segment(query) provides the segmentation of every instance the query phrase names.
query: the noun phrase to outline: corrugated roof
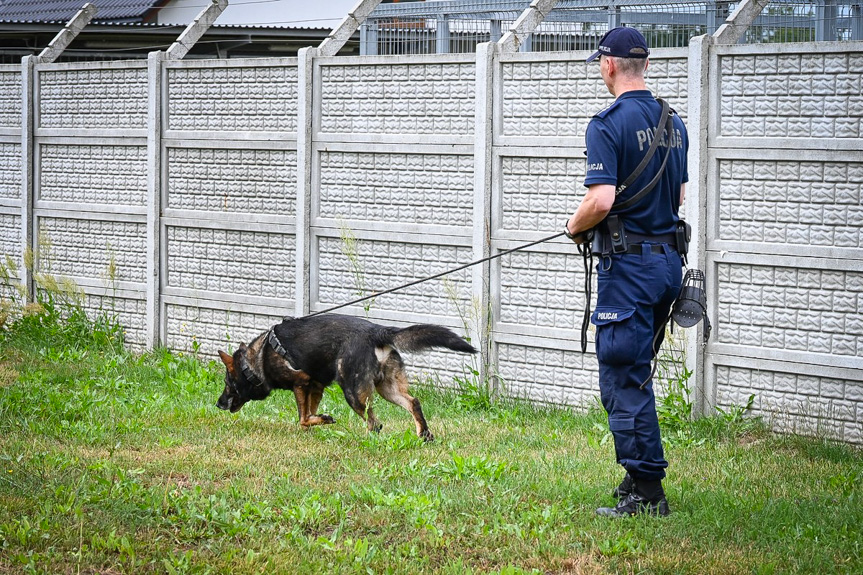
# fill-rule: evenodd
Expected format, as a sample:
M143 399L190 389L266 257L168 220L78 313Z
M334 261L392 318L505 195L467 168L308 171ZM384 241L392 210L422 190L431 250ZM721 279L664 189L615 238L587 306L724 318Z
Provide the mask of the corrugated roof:
M296 26L290 27L271 25L233 24L221 24L215 23L209 29L236 29L245 31L249 30L280 31L288 32L296 30L302 31L331 32L332 27ZM86 30L94 30L100 27L123 27L149 29L161 29L174 28L182 30L187 24L159 24L151 22L101 22L97 21L87 26ZM64 26L69 20L17 20L0 18L0 25L45 25Z
M66 22L80 10L87 0L3 0L0 4L0 20L25 21L61 21ZM164 0L88 0L98 8L94 20L100 21L123 20L141 20L154 8L164 3Z

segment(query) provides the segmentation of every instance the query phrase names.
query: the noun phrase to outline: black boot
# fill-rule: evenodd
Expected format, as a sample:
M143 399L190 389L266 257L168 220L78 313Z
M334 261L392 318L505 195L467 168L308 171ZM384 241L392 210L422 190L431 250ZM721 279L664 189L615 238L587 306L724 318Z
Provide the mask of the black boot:
M641 480L633 480L633 490L613 508L601 507L596 510L597 515L612 517L624 517L645 514L657 516L668 516L670 512L660 480L649 481Z
M613 497L619 500L625 499L632 491L634 482L632 476L627 472L620 485L615 488L612 493Z

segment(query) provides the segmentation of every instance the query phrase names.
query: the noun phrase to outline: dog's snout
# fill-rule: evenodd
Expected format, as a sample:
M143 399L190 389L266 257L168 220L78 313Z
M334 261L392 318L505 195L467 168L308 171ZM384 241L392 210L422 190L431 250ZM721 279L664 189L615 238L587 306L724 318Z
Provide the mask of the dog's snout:
M230 410L232 402L232 398L223 396L218 399L216 406L220 409L223 410Z

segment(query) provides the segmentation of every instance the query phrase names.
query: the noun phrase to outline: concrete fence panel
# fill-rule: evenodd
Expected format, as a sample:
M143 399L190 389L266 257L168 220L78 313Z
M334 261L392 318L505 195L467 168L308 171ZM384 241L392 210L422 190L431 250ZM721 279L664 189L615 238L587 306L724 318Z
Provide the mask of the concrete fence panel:
M710 406L725 408L746 403L754 395L753 410L779 429L834 437L856 443L863 441L863 335L863 247L860 223L863 217L863 101L860 71L863 59L863 43L733 46L711 47L711 136L708 143L707 236L707 263L713 282L711 307L716 327L714 342L707 348L706 367L707 396Z
M4 246L3 255L9 258L10 267L5 260L0 262L10 274L9 283L17 282L23 279L20 271L23 264L24 240L22 230L22 211L23 207L22 186L22 107L22 66L4 65L0 67L0 245ZM0 289L4 295L13 295L8 290L13 287L0 277Z
M167 346L187 350L197 346L210 355L218 348L231 350L293 310L298 287L295 280L296 252L298 69L296 58L279 59L172 61L164 62L163 140L161 146L163 162L161 231L162 337Z
M148 82L146 61L120 61L65 64L35 64L33 80L33 134L32 237L30 241L35 254L36 272L71 278L84 291L86 308L94 310L105 309L117 314L126 331L127 339L136 348L145 344L146 310L146 279L147 123Z

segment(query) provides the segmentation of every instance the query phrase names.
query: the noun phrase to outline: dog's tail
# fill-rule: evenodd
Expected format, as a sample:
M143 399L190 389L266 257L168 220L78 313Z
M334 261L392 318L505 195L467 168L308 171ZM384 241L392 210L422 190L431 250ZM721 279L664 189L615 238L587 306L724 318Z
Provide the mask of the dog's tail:
M477 353L476 349L465 340L449 329L438 325L426 324L420 324L401 329L393 329L391 333L392 337L392 343L400 350L408 352L420 351L436 347L441 347L456 351L467 353Z

